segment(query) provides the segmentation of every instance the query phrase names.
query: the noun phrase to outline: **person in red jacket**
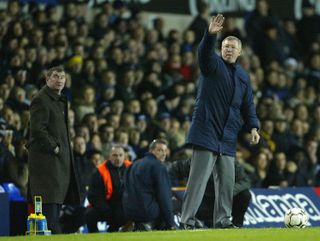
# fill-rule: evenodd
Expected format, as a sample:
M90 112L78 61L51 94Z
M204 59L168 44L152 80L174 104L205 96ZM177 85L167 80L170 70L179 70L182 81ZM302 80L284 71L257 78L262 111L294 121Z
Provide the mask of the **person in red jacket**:
M109 226L108 232L114 232L118 231L120 227L127 223L127 221L123 213L122 205L123 181L123 176L125 169L131 165L131 161L125 160L125 152L123 146L116 144L112 146L108 160L99 165L97 170L92 177L88 192L88 199L91 206L86 210L85 217L89 233L90 232L98 232L97 223L99 221L106 221Z

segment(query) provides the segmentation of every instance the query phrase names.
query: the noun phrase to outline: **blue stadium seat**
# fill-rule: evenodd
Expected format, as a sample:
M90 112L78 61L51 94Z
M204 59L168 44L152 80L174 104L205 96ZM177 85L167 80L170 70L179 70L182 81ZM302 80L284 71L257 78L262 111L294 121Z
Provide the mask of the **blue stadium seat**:
M22 196L19 189L15 184L11 183L2 183L1 185L5 191L5 192L9 194L9 198L10 202L20 202L18 201L24 202L26 201L25 197Z

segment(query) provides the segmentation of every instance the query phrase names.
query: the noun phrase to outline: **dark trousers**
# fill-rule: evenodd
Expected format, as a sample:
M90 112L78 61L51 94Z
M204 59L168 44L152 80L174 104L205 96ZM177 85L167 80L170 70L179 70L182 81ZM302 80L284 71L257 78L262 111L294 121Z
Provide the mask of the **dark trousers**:
M53 203L44 203L42 209L43 215L45 215L47 220L48 228L50 231L51 229L52 234L61 234L62 232L61 227L59 221L59 217L62 206L61 204Z
M249 190L247 189L243 191L234 196L233 200L232 217L232 223L237 226L239 227L243 227L244 217L250 203L251 198L251 194Z
M62 209L62 214L60 214L60 222L61 228L63 233L74 233L78 231L81 226L86 224L85 219L85 214L86 208L82 206L78 205L77 206L71 205L64 205Z
M247 189L246 189L233 197L232 212L232 223L238 227L242 227L243 226L244 218L245 214L250 203L251 198L251 194L249 190ZM213 226L212 219L212 215L214 207L214 196L205 196L197 213L197 218L204 222L207 227L212 228Z
M114 232L118 231L121 226L125 224L127 220L126 219L124 215L123 211L121 207L116 208L112 208L112 210L107 212L102 212L92 207L91 207L86 210L85 214L85 218L88 229L90 233L99 231L97 227L97 222L102 221L106 221L109 226L108 231L109 232Z

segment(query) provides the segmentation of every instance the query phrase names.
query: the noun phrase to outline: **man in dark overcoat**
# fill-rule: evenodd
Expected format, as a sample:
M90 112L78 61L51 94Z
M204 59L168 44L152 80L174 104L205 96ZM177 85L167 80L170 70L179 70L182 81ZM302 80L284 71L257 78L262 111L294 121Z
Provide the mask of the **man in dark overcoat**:
M43 214L47 217L48 227L53 233L61 233L59 221L59 214L63 204L80 204L79 191L71 147L68 122L68 105L66 97L60 94L65 85L66 80L65 73L62 67L58 66L48 70L46 77L46 84L34 97L31 103L30 112L30 134L27 146L29 154L28 156L29 168L29 197L33 200L35 196L41 196L43 204Z

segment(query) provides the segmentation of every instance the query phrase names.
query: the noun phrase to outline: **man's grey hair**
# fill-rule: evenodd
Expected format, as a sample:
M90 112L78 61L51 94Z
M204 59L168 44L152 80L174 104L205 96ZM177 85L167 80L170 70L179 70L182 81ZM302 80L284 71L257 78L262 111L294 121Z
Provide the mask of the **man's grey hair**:
M240 48L241 50L242 48L242 43L240 39L234 36L228 36L222 41L222 45L224 41L228 40L233 41L237 41Z

